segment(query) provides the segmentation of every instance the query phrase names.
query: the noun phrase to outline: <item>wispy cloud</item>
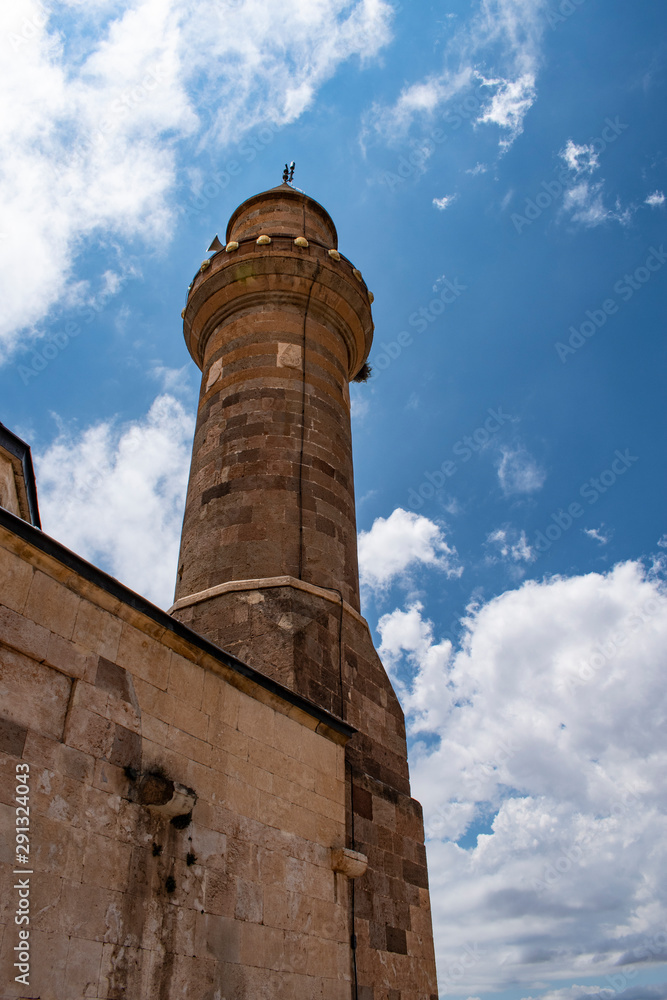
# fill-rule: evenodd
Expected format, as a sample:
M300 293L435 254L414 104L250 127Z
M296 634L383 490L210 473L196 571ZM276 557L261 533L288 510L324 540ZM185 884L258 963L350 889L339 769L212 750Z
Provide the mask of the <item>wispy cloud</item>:
M662 191L656 190L645 199L645 204L651 207L662 207L665 203L666 199L665 195Z
M604 181L593 183L583 180L565 191L563 202L563 211L570 214L570 221L592 228L610 221L616 221L626 226L632 219L633 211L630 207L623 209L618 201L613 209L605 206L603 196Z
M542 488L546 479L546 473L523 446L503 446L497 466L498 479L503 491L506 496L534 493Z
M634 207L623 208L618 198L613 208L607 207L604 202L604 179L594 182L588 178L600 168L599 156L594 143L577 145L570 137L559 155L572 175L572 181L564 192L562 209L564 214L569 214L569 221L591 228L613 221L626 225L630 222L634 213Z
M413 125L420 126L439 115L458 115L451 102L476 89L477 97L468 96L474 107L465 116L475 125L495 125L499 130L499 150L504 153L522 132L525 117L537 98L536 83L539 68L541 44L546 22L544 16L545 0L480 0L471 19L452 34L446 48L443 71L405 86L392 106L375 105L365 123L364 138L374 134L389 142L403 141ZM456 128L462 123L459 112Z
M528 541L524 530L518 531L510 527L497 528L487 536L486 544L494 553L492 560L498 557L516 563L527 563L533 561L536 557L534 552Z
M604 525L601 525L599 529L594 528L588 529L582 529L585 534L590 538L598 542L603 546L607 544L611 537L611 533L604 533L603 530Z
M570 138L565 147L559 154L569 169L573 171L576 175L583 174L589 174L595 171L599 166L599 156L595 151L593 145L578 145Z
M523 121L536 99L535 73L531 72L513 80L485 80L483 84L497 88L491 100L477 120L481 123L494 123L501 129L500 147L502 152L510 147L523 130Z
M450 207L454 202L458 198L456 194L452 195L444 196L441 198L434 198L433 203L439 211L443 211Z

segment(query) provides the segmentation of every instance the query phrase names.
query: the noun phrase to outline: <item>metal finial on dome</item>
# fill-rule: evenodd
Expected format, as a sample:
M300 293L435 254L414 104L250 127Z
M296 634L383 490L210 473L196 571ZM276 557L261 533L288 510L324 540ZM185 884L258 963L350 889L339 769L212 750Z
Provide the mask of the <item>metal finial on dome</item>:
M291 161L289 165L286 162L284 169L282 179L284 183L292 183L294 174L295 166L295 161Z

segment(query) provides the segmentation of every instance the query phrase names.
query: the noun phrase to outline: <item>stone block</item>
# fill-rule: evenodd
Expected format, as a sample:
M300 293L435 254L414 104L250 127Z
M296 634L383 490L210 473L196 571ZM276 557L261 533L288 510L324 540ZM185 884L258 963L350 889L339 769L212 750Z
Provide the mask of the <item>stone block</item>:
M277 714L275 721L274 738L272 742L273 746L287 756L301 760L303 760L303 756L301 744L302 740L302 727L294 720L282 714Z
M88 677L95 662L95 656L83 647L52 632L49 641L45 661L49 665L70 677L82 679Z
M227 784L227 807L233 812L253 818L260 818L260 801L258 789L251 786L235 778L229 777Z
M196 940L197 956L208 955L220 964L237 964L239 960L239 949L240 927L238 921L218 914L207 913L197 914L196 925Z
M225 834L202 827L199 823L193 826L191 848L197 859L197 863L206 867L223 871L226 871L227 838Z
M112 661L116 658L123 624L120 619L86 600L82 600L79 606L73 630L72 639L81 646Z
M176 726L169 726L166 741L168 748L183 756L188 759L210 766L211 756L211 745L184 732Z
M289 929L291 925L290 902L290 894L282 888L276 885L264 886L263 893L263 920L266 925L284 929Z
M275 779L273 775L268 771L247 761L242 760L231 755L228 755L226 773L231 777L235 778L256 789L260 792L272 792Z
M259 702L247 696L243 696L239 704L238 727L240 731L257 740L271 746L273 738L274 722L276 715L275 711Z
M131 849L129 845L118 842L111 838L90 832L87 836L83 860L83 883L90 885L95 885L103 888L121 891L126 890L127 886Z
M73 695L71 705L81 708L98 715L104 718L108 718L108 714L107 709L109 697L105 691L100 689L95 686L84 681L78 681L74 686Z
M374 795L373 800L372 813L373 819L376 825L387 828L393 832L396 831L397 824L396 817L396 809L395 804L383 796L378 795Z
M0 599L2 603L14 611L21 613L25 605L33 576L33 567L14 553L0 546Z
M311 935L308 939L307 960L306 971L308 975L321 977L327 980L336 979L338 970L337 946L329 940L324 940L316 936Z
M428 889L428 876L427 867L405 860L403 862L403 876L404 880L423 889Z
M205 872L204 881L204 897L203 904L206 912L225 916L233 919L236 905L236 878L226 872L213 869L209 869Z
M71 591L61 583L37 569L33 576L30 589L24 610L25 616L38 624L67 639L72 638L74 626L81 600L79 596Z
M95 759L90 755L60 743L58 747L57 768L66 776L85 785L92 783L95 766Z
M241 922L239 926L239 955L241 964L271 970L280 969L284 958L284 933L281 929L250 922Z
M19 759L22 757L26 741L28 731L27 727L21 726L9 719L4 718L0 718L0 750L3 754L7 754Z
M71 938L69 944L66 967L66 979L68 995L77 1000L81 998L96 998L99 994L99 982L101 969L103 946L102 942L80 938Z
M407 948L406 933L405 929L388 926L386 928L386 947L388 951L404 955L407 955Z
M232 755L243 760L249 759L249 748L250 740L248 736L237 729L228 726L223 723L217 723L212 715L209 726L208 742L213 746L212 761L213 766L221 770L225 769L224 765L227 755Z
M148 714L145 714L142 719L142 734L144 742L149 741L156 747L165 748L169 736L170 726L166 723Z
M113 723L86 709L74 706L69 713L65 730L64 741L71 746L94 757L109 757L115 736L115 727Z
M71 681L62 674L21 654L5 649L0 652L0 680L3 690L3 715L19 725L31 730L35 730L55 739L62 737L70 691Z
M168 686L171 651L159 642L130 625L123 623L116 659L116 663L125 668L133 675L139 677L158 688L166 690Z
M114 662L100 655L97 660L94 684L97 689L107 694L136 706L137 702L131 675L125 669Z
M215 721L226 725L232 728L238 728L238 710L240 701L243 696L239 690L229 684L218 674L210 670L205 670L203 694L203 704L206 710Z
M107 708L107 716L110 720L118 725L130 730L136 734L140 734L142 730L141 721L141 714L128 702L110 695L108 699Z
M286 868L286 859L283 851L268 849L262 845L258 849L257 856L259 867L259 880L264 887L273 885L282 886L284 883Z
M241 921L250 921L254 923L261 923L263 919L263 888L259 883L238 879L236 886L236 893L235 918Z
M150 968L150 953L138 947L112 943L104 943L100 969L99 992L98 997L110 1000L121 1000L144 996L143 987L144 972Z
M336 761L338 753L342 753L342 748L338 747L326 738L307 729L302 729L302 738L301 759L315 769L329 775L336 773Z
M50 631L42 626L6 607L0 605L0 642L38 661L42 660L46 657L50 635Z
M113 837L117 836L117 827L121 801L120 796L99 788L89 787L82 796L82 800L75 825L79 825L92 832L104 831L108 836Z
M205 674L205 670L200 666L173 652L171 658L168 690L176 699L179 704L191 706L201 711Z
M109 762L120 768L131 768L137 771L141 771L142 755L142 740L141 735L115 723L113 741L109 755Z
M244 830L236 830L237 836L228 836L227 845L227 870L232 876L250 881L257 881L259 870L256 845L251 843Z
M84 938L96 941L118 941L120 934L125 934L120 917L124 901L124 893L101 889L101 887L63 880L60 902L60 930L72 938Z
M200 740L208 742L209 716L188 703L175 699L173 714L173 721L179 728Z

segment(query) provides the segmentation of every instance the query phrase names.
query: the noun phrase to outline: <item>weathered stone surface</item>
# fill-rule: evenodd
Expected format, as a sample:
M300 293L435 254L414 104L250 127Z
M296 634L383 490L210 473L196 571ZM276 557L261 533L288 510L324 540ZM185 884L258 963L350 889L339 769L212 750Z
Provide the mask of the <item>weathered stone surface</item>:
M308 967L308 957L345 938L348 899L342 891L335 900L329 849L345 839L344 746L316 730L319 720L293 718L294 705L274 692L269 703L254 699L250 680L243 691L199 662L201 649L182 640L179 654L155 638L156 624L128 606L114 614L95 604L88 583L70 578L68 592L78 602L74 642L24 616L0 618L0 639L24 650L0 646L0 666L8 715L0 723L0 819L5 830L14 822L16 762L29 764L32 903L38 924L31 936L31 994L57 1000L79 997L152 997L174 1000L184 995L241 997L229 985L274 981L293 996L338 996L341 982L349 996L350 980L329 957L317 970ZM0 995L30 996L14 982L12 949L16 943L14 857L8 838L0 854ZM181 829L140 802L139 787L150 768L161 768L167 785L195 789L198 799ZM79 656L60 658L58 671L40 661L55 640L75 646ZM46 575L43 555L24 546L23 559ZM264 895L272 888L283 893L281 926L275 926L278 904ZM13 553L0 545L0 569ZM55 585L62 570L53 565ZM267 948L257 951L259 937Z

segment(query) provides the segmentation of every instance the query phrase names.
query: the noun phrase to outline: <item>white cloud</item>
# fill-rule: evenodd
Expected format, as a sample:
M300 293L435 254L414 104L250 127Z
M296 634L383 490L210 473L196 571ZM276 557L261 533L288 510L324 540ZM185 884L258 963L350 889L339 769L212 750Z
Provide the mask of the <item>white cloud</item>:
M504 130L499 143L502 151L508 149L523 130L523 120L536 99L535 73L527 73L517 79L484 81L485 85L496 86L497 89L490 102L478 120L481 123L494 123Z
M528 494L535 492L542 488L546 479L546 473L523 447L519 446L512 448L504 445L501 449L501 456L497 468L499 481L505 495Z
M645 199L645 203L651 207L660 207L664 205L666 200L665 194L661 191L656 190Z
M5 39L0 94L4 110L0 127L0 213L4 238L0 242L0 267L3 308L0 320L0 359L14 348L20 329L39 335L38 325L67 292L77 257L93 241L101 242L109 254L110 241L139 239L152 248L170 239L174 218L173 192L178 173L178 140L199 136L200 144L239 141L247 131L268 122L278 126L294 120L308 107L320 85L350 56L372 57L389 39L390 6L383 0L321 0L316 4L287 0L279 5L262 0L212 5L201 0L131 0L120 9L106 3L60 4L57 16L37 0L19 0L0 9L0 35ZM67 45L57 26L69 7L77 10L68 20Z
M594 227L608 220L611 215L603 203L602 194L603 182L592 184L586 181L582 181L565 192L563 206L565 211L571 213L571 221L579 222L588 227Z
M592 174L599 166L599 158L594 149L594 145L576 145L573 140L569 139L565 147L559 154L566 164L569 169L573 171L576 175L583 174Z
M502 154L522 132L525 116L536 99L536 81L540 60L541 42L545 27L544 0L480 0L471 19L452 35L446 47L443 72L405 86L392 106L375 105L365 124L364 138L373 133L390 142L403 141L414 122L420 124L448 110L453 101L466 95L471 105L462 116L458 107L452 109L458 128L465 118L476 124L494 124L500 129L499 146ZM493 66L493 77L487 74L488 65ZM475 86L477 97L470 94Z
M398 579L405 579L409 572L419 566L433 568L443 572L449 577L461 575L462 569L458 564L456 550L448 545L442 527L422 515L396 508L388 518L377 518L369 531L360 531L358 541L360 577L363 586L381 589Z
M599 529L591 528L593 529L582 529L587 536L597 541L602 545L606 545L609 541L611 537L609 533L604 533L603 530L604 525L601 525Z
M513 529L507 527L496 529L487 536L487 545L493 547L501 558L517 563L534 561L536 557L528 541L524 529L520 533Z
M40 508L44 530L63 543L161 607L172 604L194 421L172 395L158 395L146 417L120 428L106 420L77 433L64 432L42 453L35 454Z
M595 151L594 145L578 145L571 138L559 155L573 174L573 183L565 191L563 199L563 211L570 214L570 221L592 228L607 222L615 221L626 226L631 220L635 209L631 206L623 209L618 198L613 209L606 208L603 196L604 180L594 183L583 178L594 173L599 167L599 155Z
M456 194L452 195L444 196L441 198L434 198L433 203L436 207L438 209L442 211L446 210L457 198Z
M572 187L565 191L563 201L563 211L570 214L570 221L592 228L608 222L616 221L625 226L631 221L634 211L633 207L622 208L618 199L613 209L607 208L604 203L603 195L604 181L593 183L582 179Z
M639 562L628 562L607 573L527 582L470 612L460 649L440 640L418 603L381 618L382 654L397 681L414 745L411 768L413 793L424 805L441 992L458 994L496 992L513 985L544 991L544 962L549 961L549 978L581 982L580 977L598 977L608 989L604 976L626 971L629 964L665 959L667 902L662 880L667 863L667 751L664 739L667 698L663 669L667 630L667 593L661 582ZM472 831L479 830L475 846L464 849L455 842ZM579 1000L589 993L586 987L561 997Z

